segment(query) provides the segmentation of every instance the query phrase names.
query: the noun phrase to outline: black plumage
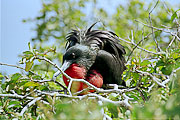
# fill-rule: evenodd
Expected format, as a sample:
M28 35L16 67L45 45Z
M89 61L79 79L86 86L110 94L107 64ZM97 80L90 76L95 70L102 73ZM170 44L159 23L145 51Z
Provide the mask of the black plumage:
M77 63L87 68L87 74L88 76L90 70L97 70L103 77L103 84L115 84L124 85L124 83L121 78L123 76L121 76L124 70L126 69L125 64L125 60L123 56L125 54L126 54L124 47L118 42L120 42L117 35L114 33L110 31L98 30L92 30L92 27L96 24L93 24L89 29L84 31L80 30L73 30L67 35L67 39L68 41L66 45L66 52L63 58L63 61L69 61L72 63Z

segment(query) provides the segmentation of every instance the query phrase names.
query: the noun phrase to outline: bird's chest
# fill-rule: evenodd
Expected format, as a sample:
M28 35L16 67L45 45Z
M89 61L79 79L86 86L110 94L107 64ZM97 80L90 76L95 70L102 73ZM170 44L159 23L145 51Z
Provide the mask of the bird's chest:
M71 77L73 78L80 79L85 79L86 73L86 72L85 68L81 67L76 64L72 64L65 72L67 74ZM84 85L84 83L80 82L78 82L74 81L71 86L71 92L74 92L72 93L79 91L83 89ZM69 84L69 83L68 79L64 76L63 77L64 83L65 83L67 87Z
M97 87L101 87L103 83L103 78L101 74L94 70L92 70L87 74L89 75L86 75L87 73L85 68L83 67L81 67L76 64L72 64L65 72L67 74L71 77L73 78L80 79L84 79L90 83L96 86ZM81 82L74 81L72 84L71 88L71 92L74 92L72 93L79 91L80 91L88 87L85 83ZM69 84L69 83L68 79L64 76L63 75L63 79L67 87ZM92 92L94 91L89 91Z

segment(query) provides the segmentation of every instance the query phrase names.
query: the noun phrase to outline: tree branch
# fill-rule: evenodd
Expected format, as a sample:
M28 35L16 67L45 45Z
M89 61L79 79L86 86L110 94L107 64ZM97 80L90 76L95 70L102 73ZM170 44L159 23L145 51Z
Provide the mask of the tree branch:
M149 25L137 20L136 18L135 21L140 23L148 27L161 31L168 33L169 33L173 36L175 36L180 42L180 39L177 34L178 33L171 32L169 29L168 31L162 28L159 28L152 26Z
M0 63L0 65L8 66L13 67L15 67L21 69L25 71L25 69L19 66L13 65L2 63ZM40 77L42 80L43 78L42 79L41 76L32 71L29 70L28 72L29 72Z
M131 109L132 108L130 104L127 102L131 99L127 97L125 97L125 100L121 101L113 101L107 98L103 97L100 95L93 93L88 94L81 96L74 96L62 94L60 94L56 92L52 93L44 92L38 90L36 91L40 93L40 94L53 96L60 97L64 97L72 99L77 99L82 100L88 98L93 97L97 98L103 102L108 103L112 103L113 104L122 106L128 108L126 109Z
M29 110L27 109L41 99L41 97L38 97L36 98L30 102L24 107L20 113L20 116L24 116L23 115L26 110Z
M155 42L159 53L161 50L161 48L159 46L154 34L154 30L152 26L151 14L158 4L159 2L159 0L157 0L156 4L155 5L151 11L149 12L149 16L150 24L152 32L153 39Z
M133 46L135 46L132 50L128 56L127 62L128 61L134 50L138 47L140 47L138 45L150 36L152 33L150 33L144 37L135 45ZM154 31L155 32L158 30ZM131 43L134 44L136 43ZM154 54L154 53L153 52L153 54Z
M122 38L118 37L119 39L129 44L131 44L137 47L137 48L149 53L157 55L158 54L160 53L156 53L145 49L141 47L134 43L128 41Z
M157 83L158 85L162 87L166 87L165 84L164 84L159 81L162 81L158 78L147 72L142 71L138 70L135 70L135 71L144 75L147 75L151 77L153 81Z

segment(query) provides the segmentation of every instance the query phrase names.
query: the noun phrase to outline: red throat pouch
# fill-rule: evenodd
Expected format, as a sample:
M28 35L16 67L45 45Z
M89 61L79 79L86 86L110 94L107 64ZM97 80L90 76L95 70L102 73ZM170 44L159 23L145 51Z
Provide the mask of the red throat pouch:
M86 70L85 68L80 66L77 64L73 64L64 72L67 74L71 77L73 78L80 79L84 79L88 81L90 83L99 88L101 87L103 83L103 79L102 75L95 70L91 70L90 73L92 74L89 74L86 78ZM71 92L74 93L82 90L88 87L85 83L79 82L74 81L72 84L71 88ZM69 83L68 79L64 76L63 75L63 79L67 87L69 84ZM94 92L94 90L89 90L88 92ZM86 94L87 92L85 93L81 93L83 94Z

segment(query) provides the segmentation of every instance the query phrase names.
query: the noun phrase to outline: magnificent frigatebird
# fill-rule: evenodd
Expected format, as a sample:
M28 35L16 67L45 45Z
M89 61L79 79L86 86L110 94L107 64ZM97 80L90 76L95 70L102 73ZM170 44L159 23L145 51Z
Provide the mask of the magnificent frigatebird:
M110 31L98 30L92 30L92 27L97 23L95 23L89 29L82 31L84 30L72 30L67 36L66 52L63 57L63 64L61 68L66 73L71 77L74 78L80 79L84 79L86 80L95 86L100 88L104 84L113 84L124 85L124 81L121 78L122 72L126 69L125 64L125 60L123 56L126 53L124 48L119 42L118 36L114 33ZM83 83L79 82L73 82L71 91L75 92L79 91L87 87L87 85ZM63 75L63 79L67 87L69 83L67 78Z

